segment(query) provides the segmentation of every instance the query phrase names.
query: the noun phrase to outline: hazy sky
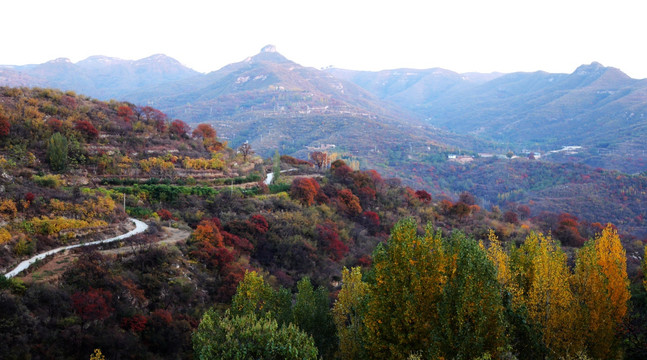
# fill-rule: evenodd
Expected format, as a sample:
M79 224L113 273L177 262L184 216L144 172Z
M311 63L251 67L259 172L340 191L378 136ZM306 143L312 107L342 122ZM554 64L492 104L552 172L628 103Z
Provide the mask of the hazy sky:
M0 29L2 36L1 64L41 63L58 57L66 57L75 62L92 55L104 55L135 60L157 53L164 53L201 72L209 72L257 53L265 44L275 44L280 53L297 63L318 68L330 65L342 68L361 70L378 70L402 67L421 68L440 67L460 72L476 71L483 72L544 71L570 73L579 65L596 61L619 68L634 78L647 78L647 3L643 0L582 1L578 0L467 0L419 1L297 0L293 1L267 0L193 1L91 0L74 1L58 0L4 0L1 7Z

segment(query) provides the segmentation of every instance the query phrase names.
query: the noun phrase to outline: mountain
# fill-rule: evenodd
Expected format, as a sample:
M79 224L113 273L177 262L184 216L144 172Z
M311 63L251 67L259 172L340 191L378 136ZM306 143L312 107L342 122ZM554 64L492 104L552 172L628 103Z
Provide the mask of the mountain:
M344 153L360 157L372 164L385 161L385 154L404 144L409 148L436 152L440 149L471 146L480 143L464 136L457 136L431 127L418 120L415 114L385 101L356 85L319 70L302 66L282 56L273 45L267 45L256 55L207 74L130 93L124 96L131 102L151 104L161 109L172 117L181 117L190 123L207 122L214 124L222 138L229 140L235 146L247 141L262 154L268 155L279 149L284 153L306 157L310 148L331 144Z
M137 88L156 86L161 84L191 77L200 73L186 67L174 59L162 54L158 54L139 60L126 60L102 56L93 56L75 63L65 58L56 59L42 64L18 66L0 66L0 85L7 86L30 86L53 87L65 90L71 90L102 99L120 98L125 93L132 91Z
M582 146L583 150L573 159L591 165L631 172L639 172L647 169L646 144L643 140L647 134L647 80L634 80L618 69L595 63L578 67L572 74L555 74L544 72L500 74L457 74L443 69L417 70L396 70L377 72L355 72L330 69L330 73L353 82L383 99L410 110L432 125L454 132L506 143L518 150L529 148L539 151L557 150L564 146Z

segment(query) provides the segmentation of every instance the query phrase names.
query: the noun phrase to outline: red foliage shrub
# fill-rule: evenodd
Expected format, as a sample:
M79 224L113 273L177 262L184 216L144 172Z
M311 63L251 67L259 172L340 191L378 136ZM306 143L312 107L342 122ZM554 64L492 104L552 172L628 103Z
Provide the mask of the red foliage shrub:
M582 246L586 240L584 237L582 237L578 229L579 225L577 217L567 213L561 213L559 217L557 229L555 231L555 235L563 244L571 246L578 247Z
M380 219L378 214L372 211L365 211L362 213L362 217L364 220L366 225L373 227L379 227L380 225Z
M90 139L96 139L99 135L99 131L95 128L93 124L86 120L80 120L75 123L75 129L82 133L85 138Z
M173 220L175 219L170 211L165 209L160 209L155 212L159 215L160 219L165 221L169 220Z
M35 199L35 194L29 192L25 194L25 200L30 203L34 201Z
M422 202L426 204L428 204L432 201L432 197L431 196L427 191L423 190L417 190L415 193L415 197L419 199Z
M242 237L237 236L228 232L223 231L222 233L224 240L225 245L232 247L237 250L244 251L242 252L250 253L254 248L253 244L247 239Z
M366 187L363 187L358 190L359 196L363 201L368 201L375 200L376 196L376 191L368 186L364 186Z
M315 179L311 178L304 178L300 177L295 179L292 183L290 190L290 196L294 199L299 201L303 204L309 206L315 203L315 198L320 191L320 187L318 183Z
M339 191L337 195L337 202L340 209L350 215L357 215L362 212L362 208L360 204L359 198L352 193L349 189L344 189Z
M47 120L47 124L53 132L60 132L63 126L63 122L60 119L52 117Z
M187 137L188 131L189 133L190 128L186 123L181 120L177 119L176 119L171 122L169 129L169 131L171 134L181 138L183 138Z
M448 199L444 199L440 201L439 205L441 210L446 214L450 212L453 207L453 203L449 200Z
M11 126L8 120L4 115L0 114L0 136L3 137L7 136L10 134L10 130Z
M326 248L330 252L332 260L338 261L342 259L349 249L339 238L337 226L331 221L326 221L325 223L317 225L317 230L319 234L319 240Z
M154 318L161 321L163 323L167 325L169 325L173 320L172 314L170 311L163 309L157 309L151 313L151 318Z
M519 222L518 216L515 212L511 211L506 211L503 215L503 220L509 223L514 224L518 224Z
M144 330L146 326L148 319L142 315L137 314L130 317L126 317L122 318L121 323L121 327L126 330L136 332L140 332Z
M108 318L112 313L113 309L110 305L112 298L112 294L109 290L89 288L91 289L86 292L78 292L72 295L73 306L75 310L83 320L102 320Z
M202 124L197 125L196 129L192 132L192 136L196 138L207 139L215 139L216 137L216 130L209 124L202 123Z
M125 121L128 122L131 120L134 114L133 110L129 106L125 105L119 107L117 111L117 115Z
M269 230L269 225L266 219L263 215L258 214L252 216L249 221L257 232L264 234Z

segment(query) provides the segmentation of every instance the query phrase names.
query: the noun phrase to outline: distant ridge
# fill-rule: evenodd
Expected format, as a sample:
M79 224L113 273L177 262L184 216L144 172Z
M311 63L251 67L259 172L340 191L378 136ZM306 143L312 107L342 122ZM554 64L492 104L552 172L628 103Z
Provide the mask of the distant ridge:
M42 64L17 66L0 66L0 85L11 86L44 86L57 88L65 90L72 90L102 99L119 98L124 94L137 88L154 86L195 76L199 73L183 65L178 61L161 53L137 60L125 60L117 58L99 55L89 57L74 64L68 58L58 58Z

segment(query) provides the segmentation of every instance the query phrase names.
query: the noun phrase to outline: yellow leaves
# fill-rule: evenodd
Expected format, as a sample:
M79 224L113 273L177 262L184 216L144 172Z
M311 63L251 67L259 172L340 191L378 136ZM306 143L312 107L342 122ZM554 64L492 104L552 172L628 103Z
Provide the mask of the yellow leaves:
M102 354L101 350L97 348L98 349L95 349L93 353L90 357L90 360L106 360L105 356Z
M628 277L626 271L626 253L620 242L617 232L609 223L601 234L596 237L595 242L595 248L597 256L597 262L607 280L607 290L611 303L617 306L614 310L613 315L614 321L619 324L625 317L627 310L627 302L630 298Z
M199 158L193 158L185 157L182 161L182 166L187 169L202 170L220 170L224 168L225 163L221 158L220 154L214 154L211 159Z
M582 326L585 331L588 348L591 355L597 358L610 358L612 354L612 347L618 326L623 321L627 311L627 303L630 297L629 286L626 270L626 256L618 235L611 225L607 226L595 239L588 242L578 252L573 283L581 308Z
M16 205L14 201L10 199L2 199L0 202L0 213L1 213L9 218L13 219L17 214L17 209Z
M46 235L59 234L62 230L75 229L80 229L105 226L108 224L104 221L99 220L89 221L82 220L63 218L65 217L50 218L46 216L39 217L41 218L36 217L32 218L30 222L35 230L39 233Z
M150 158L141 160L138 162L139 166L144 172L149 173L154 170L163 172L173 170L175 167L173 162L165 160L164 158L156 157L152 157Z
M4 244L10 241L11 239L11 235L9 231L5 228L3 227L1 228L0 229L0 245Z

